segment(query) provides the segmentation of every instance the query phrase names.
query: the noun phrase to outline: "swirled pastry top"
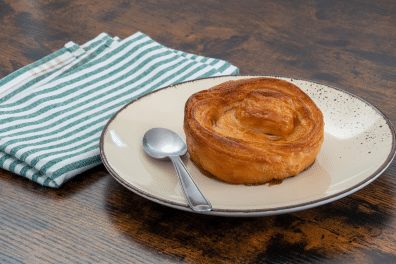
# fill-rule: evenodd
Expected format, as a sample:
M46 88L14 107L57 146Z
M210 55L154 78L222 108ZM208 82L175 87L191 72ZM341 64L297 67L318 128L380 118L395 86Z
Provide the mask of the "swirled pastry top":
M185 111L184 128L191 158L200 168L219 178L229 182L238 183L259 183L275 179L280 179L298 174L313 162L322 145L324 132L324 123L322 113L309 96L296 86L283 80L272 78L253 78L227 82L192 95L185 104ZM260 167L253 173L255 178L245 182L247 177L223 168L221 162L231 163L237 159L239 167L249 161L252 167ZM215 158L218 160L206 160Z

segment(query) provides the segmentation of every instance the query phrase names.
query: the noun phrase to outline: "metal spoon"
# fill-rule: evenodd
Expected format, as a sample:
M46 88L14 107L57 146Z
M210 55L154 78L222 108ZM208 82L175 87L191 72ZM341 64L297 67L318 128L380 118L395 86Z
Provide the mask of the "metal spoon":
M187 147L186 144L180 136L171 130L163 128L153 128L146 132L143 138L143 147L147 154L154 158L159 159L170 158L175 168L185 197L191 209L197 212L209 212L212 208L210 203L202 193L193 179L188 170L180 158L180 156L185 155L187 151Z

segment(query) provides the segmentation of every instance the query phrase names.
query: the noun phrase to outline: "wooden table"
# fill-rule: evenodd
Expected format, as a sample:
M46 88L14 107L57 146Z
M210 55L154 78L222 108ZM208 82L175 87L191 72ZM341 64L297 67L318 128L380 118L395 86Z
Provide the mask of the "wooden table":
M99 166L76 177L58 189L46 188L0 168L0 263L273 263L396 263L396 163L394 162L379 178L365 188L343 199L312 209L284 215L252 218L229 218L195 214L176 210L149 201L124 188L109 175L103 166ZM60 48L70 40L82 44L103 32L124 38L138 31L145 33L163 45L184 51L225 60L239 67L241 74L266 74L296 77L317 81L339 87L368 101L383 111L392 122L396 125L396 2L391 0L275 1L200 0L192 1L131 1L125 0L99 1L63 1L50 0L22 1L2 0L0 4L0 78Z

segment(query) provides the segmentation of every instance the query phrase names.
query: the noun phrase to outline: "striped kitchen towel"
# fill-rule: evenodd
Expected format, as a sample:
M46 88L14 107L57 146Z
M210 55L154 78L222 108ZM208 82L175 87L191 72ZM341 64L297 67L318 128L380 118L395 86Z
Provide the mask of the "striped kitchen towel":
M101 163L99 151L99 141L102 129L114 113L127 103L147 93L159 88L180 82L205 77L238 74L238 68L224 61L174 50L161 45L140 32L122 40L103 33L81 46L69 41L63 48L7 76L0 80L0 167L25 177L42 185L56 188L76 175Z

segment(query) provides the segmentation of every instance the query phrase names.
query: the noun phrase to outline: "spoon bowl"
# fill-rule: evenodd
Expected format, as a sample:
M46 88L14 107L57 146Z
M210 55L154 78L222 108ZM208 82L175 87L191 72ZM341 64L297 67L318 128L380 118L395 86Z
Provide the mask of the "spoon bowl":
M170 156L181 156L185 155L187 151L187 147L185 143L181 137L176 133L170 130L162 128L153 128L146 132L143 138L143 148L145 149L146 153L153 157L153 158L160 159L168 158Z
M162 128L154 128L147 131L144 136L142 141L143 147L147 154L156 159L161 159L170 158L174 166L185 197L189 206L193 211L202 213L211 211L212 207L210 203L202 193L189 172L180 158L180 156L185 155L187 151L187 145L178 134L168 129Z

